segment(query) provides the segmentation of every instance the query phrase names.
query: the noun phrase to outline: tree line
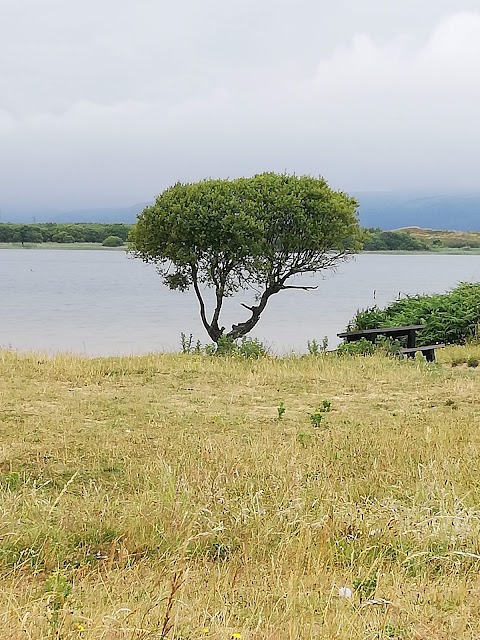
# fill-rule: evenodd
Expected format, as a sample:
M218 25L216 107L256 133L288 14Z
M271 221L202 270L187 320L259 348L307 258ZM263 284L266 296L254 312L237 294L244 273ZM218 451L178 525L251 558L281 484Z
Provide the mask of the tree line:
M414 237L407 232L399 231L384 231L378 228L370 228L366 230L367 236L364 242L364 251L428 251L432 247L424 241Z
M59 243L63 244L78 243L95 243L104 244L109 238L119 238L116 242L117 247L125 242L133 225L118 223L112 224L90 223L53 223L31 224L0 223L0 243L32 243L36 244L47 243ZM110 246L116 246L112 240Z
M69 244L74 243L96 243L108 246L119 246L127 241L130 231L134 225L119 223L108 224L98 223L46 223L34 224L0 223L0 243L32 244L53 243ZM405 231L385 231L378 228L368 228L365 235L363 249L367 251L427 251L445 247L455 248L472 247L478 247L480 243L471 237L446 239L441 239L436 238L429 241L417 238Z

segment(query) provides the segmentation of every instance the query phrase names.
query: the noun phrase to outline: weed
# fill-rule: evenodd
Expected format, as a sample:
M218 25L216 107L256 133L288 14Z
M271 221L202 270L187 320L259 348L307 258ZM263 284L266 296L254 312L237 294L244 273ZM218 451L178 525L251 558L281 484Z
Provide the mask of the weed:
M309 415L310 420L314 428L319 428L324 418L324 414L322 409L317 409L317 410L310 414Z
M314 338L312 341L307 341L307 346L309 355L316 356L326 353L328 346L328 337L324 335L321 346Z
M23 480L21 474L17 472L9 472L7 473L0 474L0 490L15 491L19 489L23 484Z
M181 336L181 345L182 353L184 354L188 354L192 353L193 345L193 333L188 336L184 333L182 331Z
M390 623L386 623L384 628L383 633L386 638L390 638L394 640L401 640L406 637L407 631L406 629Z
M353 581L353 586L359 595L361 601L369 599L375 593L377 586L377 577L368 577L362 579L358 578Z
M57 570L50 576L46 580L44 589L47 596L47 618L51 627L52 636L58 637L59 633L59 629L60 615L72 590L72 584L66 575L59 570Z
M277 407L278 419L281 420L286 410L284 404L282 400Z
M323 400L321 404L321 408L323 411L324 412L329 412L331 409L331 401L327 400Z
M309 432L300 431L297 435L297 440L302 447L307 447L310 442L312 438L312 436Z
M308 415L312 424L315 428L319 428L324 418L324 413L330 412L331 408L331 402L327 400L323 400L319 407L313 412Z

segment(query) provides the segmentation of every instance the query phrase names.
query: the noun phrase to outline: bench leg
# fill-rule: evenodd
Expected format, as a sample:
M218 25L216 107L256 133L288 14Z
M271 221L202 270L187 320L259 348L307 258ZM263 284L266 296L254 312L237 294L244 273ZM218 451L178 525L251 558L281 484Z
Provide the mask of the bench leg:
M411 330L408 332L407 339L407 348L412 348L416 346L416 330Z

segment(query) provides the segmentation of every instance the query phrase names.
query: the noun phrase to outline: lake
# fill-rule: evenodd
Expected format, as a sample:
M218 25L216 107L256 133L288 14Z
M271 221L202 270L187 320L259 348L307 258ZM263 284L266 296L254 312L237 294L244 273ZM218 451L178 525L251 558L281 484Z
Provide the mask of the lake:
M22 351L71 352L93 355L136 354L157 351L179 351L181 331L205 342L210 342L199 318L197 302L193 292L183 293L168 291L152 266L130 258L120 251L16 250L0 250L0 346ZM340 265L336 271L297 280L296 284L318 285L315 291L286 291L272 297L255 331L251 334L270 345L276 353L306 352L307 340L328 338L330 348L338 344L337 333L342 331L357 309L375 305L382 306L404 294L443 292L461 281L480 281L480 255L405 255L361 254L351 261ZM239 303L252 303L254 296L243 293L228 301L224 325L246 319L248 313Z

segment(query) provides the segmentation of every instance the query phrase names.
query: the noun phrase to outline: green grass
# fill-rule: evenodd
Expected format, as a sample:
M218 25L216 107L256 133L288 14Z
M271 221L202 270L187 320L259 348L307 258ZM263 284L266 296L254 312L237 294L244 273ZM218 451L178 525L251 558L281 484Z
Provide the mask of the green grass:
M441 349L439 364L372 357L312 356L251 361L232 358L173 355L95 359L67 355L53 358L0 351L0 629L2 638L127 639L164 637L191 640L203 637L225 639L239 633L243 639L344 639L391 638L463 640L475 638L479 626L480 512L479 368L450 365L463 354L465 361L478 356L480 347ZM337 591L344 586L353 590L353 598L340 598ZM316 426L309 416L328 406Z

